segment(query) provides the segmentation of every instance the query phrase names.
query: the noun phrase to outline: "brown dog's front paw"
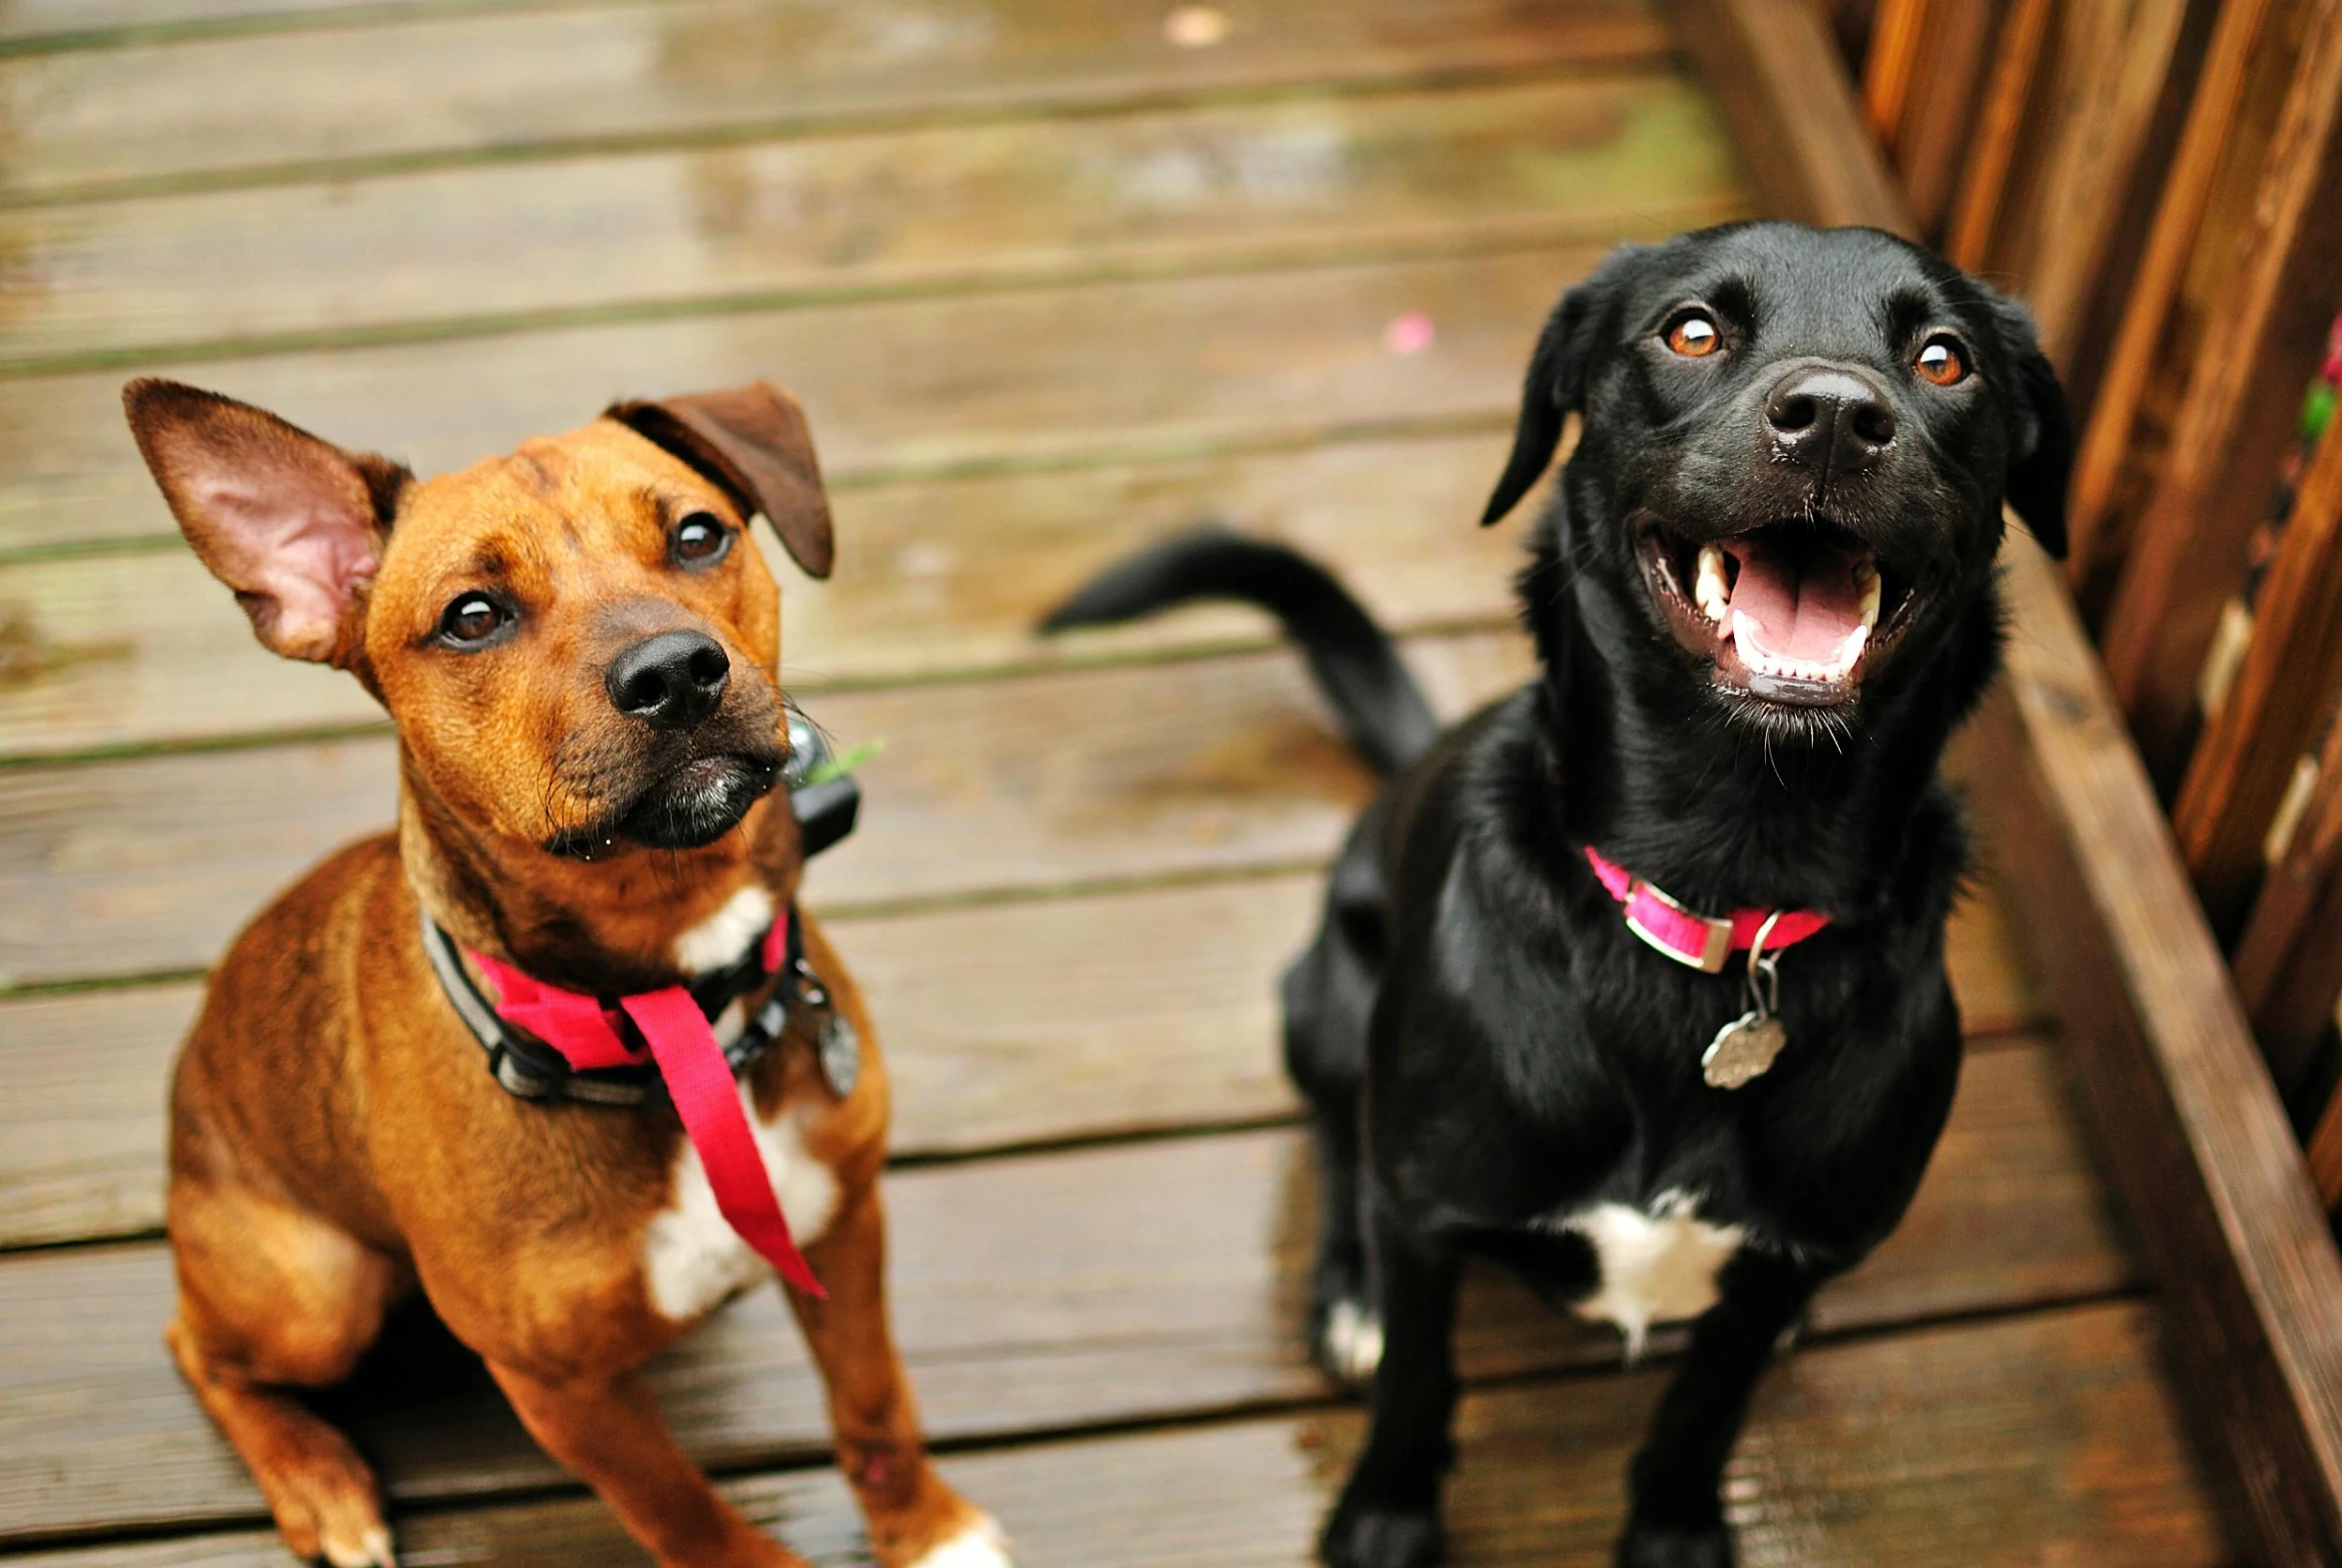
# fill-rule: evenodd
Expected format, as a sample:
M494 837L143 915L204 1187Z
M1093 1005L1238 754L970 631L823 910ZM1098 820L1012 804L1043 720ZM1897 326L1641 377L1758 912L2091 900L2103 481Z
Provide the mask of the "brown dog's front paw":
M989 1516L962 1504L960 1521L908 1561L905 1568L1014 1568L1005 1534Z
M321 1445L263 1476L266 1495L281 1533L295 1556L335 1568L395 1568L392 1538L378 1507L372 1474L353 1450L337 1440L331 1448Z

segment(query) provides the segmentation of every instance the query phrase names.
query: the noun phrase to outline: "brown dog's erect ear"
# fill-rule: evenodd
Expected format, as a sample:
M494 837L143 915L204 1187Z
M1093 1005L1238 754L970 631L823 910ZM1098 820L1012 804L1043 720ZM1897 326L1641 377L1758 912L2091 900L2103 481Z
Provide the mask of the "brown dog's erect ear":
M259 408L167 379L140 378L124 387L125 411L140 450L192 547L210 570L235 593L264 645L282 656L350 668L359 654L362 586L372 579L397 495L411 477L403 467L377 455L348 453Z
M760 379L736 388L649 401L620 402L606 412L678 457L730 492L746 512L763 512L798 565L817 580L829 577L835 556L832 521L808 422L795 396Z

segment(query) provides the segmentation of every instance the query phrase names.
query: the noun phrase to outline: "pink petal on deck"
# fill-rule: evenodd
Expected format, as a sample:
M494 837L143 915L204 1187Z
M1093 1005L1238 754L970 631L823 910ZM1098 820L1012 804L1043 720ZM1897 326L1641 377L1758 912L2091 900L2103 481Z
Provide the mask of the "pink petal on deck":
M1432 346L1436 338L1436 325L1426 313L1410 311L1393 318L1385 328L1384 343L1388 351L1396 355L1410 356L1424 351Z

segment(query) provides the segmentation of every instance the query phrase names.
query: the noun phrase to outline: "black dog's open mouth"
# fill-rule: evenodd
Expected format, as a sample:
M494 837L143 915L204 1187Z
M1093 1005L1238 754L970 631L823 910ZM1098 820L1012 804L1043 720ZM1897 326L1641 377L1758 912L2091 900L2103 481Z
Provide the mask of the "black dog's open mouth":
M551 853L590 861L609 851L621 837L651 848L682 849L702 847L724 836L741 821L755 801L770 791L780 779L784 759L777 754L727 754L694 758L659 780L603 826L562 833L545 845Z
M1655 596L1682 646L1712 661L1718 686L1771 702L1804 707L1840 706L1855 700L1865 676L1910 619L1916 591L1853 534L1827 522L1799 518L1701 544L1654 523L1641 539L1641 556Z

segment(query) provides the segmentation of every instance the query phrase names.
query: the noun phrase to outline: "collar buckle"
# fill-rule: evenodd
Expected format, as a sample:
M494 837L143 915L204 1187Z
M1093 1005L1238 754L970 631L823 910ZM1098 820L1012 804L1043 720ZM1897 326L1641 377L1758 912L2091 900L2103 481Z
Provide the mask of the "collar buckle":
M1677 962L1710 975L1722 973L1733 950L1734 925L1730 919L1707 916L1684 905L1639 876L1633 876L1622 902L1625 925L1644 943ZM1681 922L1704 928L1704 943L1696 950L1687 949L1649 926L1638 915L1638 905L1646 898L1666 909Z

